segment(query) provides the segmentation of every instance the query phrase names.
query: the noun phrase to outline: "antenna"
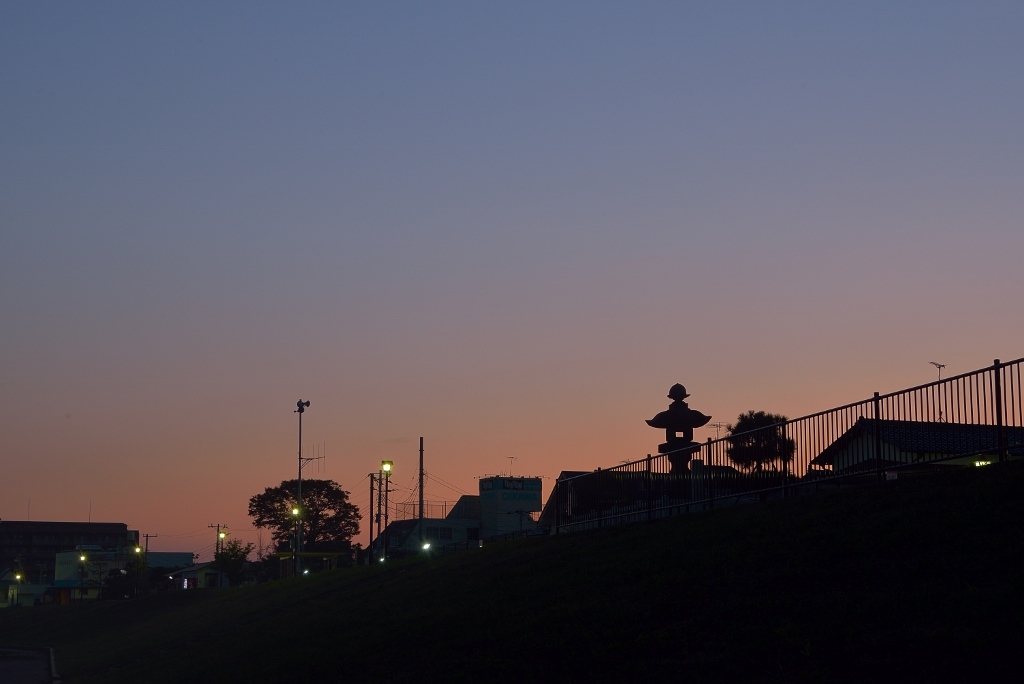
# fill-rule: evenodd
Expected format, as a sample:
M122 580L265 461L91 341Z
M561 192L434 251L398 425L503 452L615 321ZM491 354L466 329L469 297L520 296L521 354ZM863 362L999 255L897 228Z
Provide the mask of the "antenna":
M714 427L716 430L716 439L719 439L721 429L725 428L728 424L721 422L717 422L715 423L710 423L709 427Z
M510 462L509 477L513 477L512 473L512 469L513 461L518 459L514 456L509 456L505 458L511 461Z
M934 366L935 366L938 372L938 380L941 381L942 369L946 367L946 364L939 363L934 361L930 361L929 363Z

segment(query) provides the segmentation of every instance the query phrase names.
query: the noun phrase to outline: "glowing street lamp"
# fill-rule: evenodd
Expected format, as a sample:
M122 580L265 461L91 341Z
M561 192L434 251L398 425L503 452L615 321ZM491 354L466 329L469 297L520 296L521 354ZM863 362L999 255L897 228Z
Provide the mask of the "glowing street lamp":
M87 558L85 554L80 554L80 583L79 587L80 603L83 602L84 596L83 597L84 589L85 569L85 565Z
M298 421L298 468L297 491L297 509L293 509L293 515L298 516L302 503L302 469L303 465L302 448L302 419L305 409L310 406L310 402L301 400L297 400L297 408L294 412L299 414ZM301 572L302 528L300 519L296 516L295 535L295 547L294 570L296 576Z
M388 521L389 513L388 509L389 503L389 487L390 474L393 468L393 461L386 460L381 462L381 470L384 476L384 531L383 540L384 546L382 552L383 557L382 560L386 559L388 550Z

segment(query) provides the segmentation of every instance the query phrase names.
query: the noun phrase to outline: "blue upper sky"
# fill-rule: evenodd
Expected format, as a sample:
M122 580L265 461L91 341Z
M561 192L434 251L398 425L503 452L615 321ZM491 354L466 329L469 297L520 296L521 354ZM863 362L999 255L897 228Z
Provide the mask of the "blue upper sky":
M87 465L127 453L113 416L89 411L125 394L133 396L133 443L232 469L259 444L290 444L292 424L274 412L309 392L339 453L386 453L389 440L443 433L450 460L437 465L448 481L497 470L510 454L533 472L598 465L641 453L657 440L642 423L672 382L685 382L700 409L725 421L752 407L797 415L932 378L932 358L958 372L1022 354L1021 261L1024 245L1024 4L1017 2L743 2L7 3L0 5L0 417L7 450L34 448ZM201 444L160 441L191 420L196 434L226 434L214 460ZM512 439L491 465L467 465L489 429ZM278 447L269 448L244 490L274 477ZM226 428L193 407L197 396L215 396ZM88 433L63 433L69 416L88 416ZM339 477L345 485L370 470L361 463ZM280 419L275 438L251 433ZM26 464L24 483L45 477Z

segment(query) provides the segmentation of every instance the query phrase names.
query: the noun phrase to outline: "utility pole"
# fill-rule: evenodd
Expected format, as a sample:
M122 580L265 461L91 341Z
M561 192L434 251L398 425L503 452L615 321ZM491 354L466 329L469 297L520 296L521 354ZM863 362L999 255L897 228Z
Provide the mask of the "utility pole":
M309 458L302 458L302 418L305 408L310 407L310 401L297 400L297 408L294 412L299 414L298 427L298 466L297 489L297 503L293 513L295 517L295 546L294 565L295 575L299 576L301 572L302 528L302 522L304 515L302 504L302 469L305 464L324 457L322 455Z
M373 519L374 512L373 508L374 496L374 491L376 479L376 474L371 473L367 476L370 478L370 492L369 507L370 517L368 526L369 530L369 538L366 550L367 565L370 565L373 554L372 546L374 537L374 517Z
M424 540L424 447L424 440L422 436L419 439L419 535L420 546L422 547Z
M223 540L227 535L228 526L218 523L218 524L209 524L207 528L216 529L215 551L214 557L216 562L218 556L223 549ZM222 582L223 572L221 568L218 568L218 587L222 587Z
M148 546L150 538L156 538L159 536L154 534L153 535L146 533L148 534L143 534L145 541L144 561L144 565L148 571Z
M393 461L382 461L381 468L383 473L384 485L384 523L382 560L386 560L388 547L388 529L389 507L390 475L393 465Z
M377 503L376 520L377 531L376 538L379 547L381 543L381 527L382 515L383 491L383 470L380 470L377 475Z

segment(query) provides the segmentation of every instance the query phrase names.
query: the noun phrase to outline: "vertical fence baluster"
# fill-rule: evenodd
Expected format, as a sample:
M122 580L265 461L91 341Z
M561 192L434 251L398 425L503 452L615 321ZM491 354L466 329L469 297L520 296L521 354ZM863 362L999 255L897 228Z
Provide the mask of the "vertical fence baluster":
M1007 447L1005 430L1004 429L1001 374L1001 365L999 359L995 359L993 368L994 378L995 407L996 417L998 456L1000 462L1004 462L1006 458Z
M880 406L879 392L874 392L873 401L874 427L874 450L877 479L881 480L883 476L882 474L881 431Z

